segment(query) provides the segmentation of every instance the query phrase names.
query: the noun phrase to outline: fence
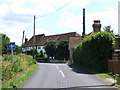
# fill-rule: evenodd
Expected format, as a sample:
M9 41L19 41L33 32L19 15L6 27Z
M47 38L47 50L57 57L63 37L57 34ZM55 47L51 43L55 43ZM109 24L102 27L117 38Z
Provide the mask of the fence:
M109 60L108 63L108 71L111 72L118 74L120 74L120 60Z

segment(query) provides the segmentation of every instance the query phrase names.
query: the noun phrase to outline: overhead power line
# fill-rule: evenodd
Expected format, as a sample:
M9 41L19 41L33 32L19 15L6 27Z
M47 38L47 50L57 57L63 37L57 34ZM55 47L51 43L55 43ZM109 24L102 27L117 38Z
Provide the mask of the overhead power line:
M43 15L39 15L38 17L45 17L58 11L66 7L73 2L72 0L71 1L58 8L54 11Z

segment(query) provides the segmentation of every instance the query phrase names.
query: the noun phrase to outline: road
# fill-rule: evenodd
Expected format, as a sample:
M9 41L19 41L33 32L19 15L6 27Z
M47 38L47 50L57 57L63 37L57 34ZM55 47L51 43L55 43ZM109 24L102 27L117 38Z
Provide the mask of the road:
M21 87L24 88L83 88L81 87L86 88L110 88L112 87L108 85L102 80L92 74L82 72L73 67L70 66L66 64L61 64L45 63L39 63L39 68L33 76L29 78L29 80Z

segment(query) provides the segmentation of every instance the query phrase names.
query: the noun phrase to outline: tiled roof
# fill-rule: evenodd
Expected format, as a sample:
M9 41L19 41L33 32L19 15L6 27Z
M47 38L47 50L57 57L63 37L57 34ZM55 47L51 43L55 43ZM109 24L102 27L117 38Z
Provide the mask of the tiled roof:
M69 40L70 37L80 37L80 35L78 33L74 32L70 32L68 33L60 34L45 36L44 34L36 35L35 38L35 42L36 40L35 44L38 46L43 46L50 40L55 40L59 42L59 41L64 40ZM29 46L33 46L33 35L32 38L23 45L24 47Z
M64 40L69 40L70 36L71 37L81 36L77 33L75 32L69 32L71 33L58 34L54 35L46 36L39 42L38 43L37 45L44 45L50 40L55 40L59 42L59 41Z
M40 35L35 35L35 46L38 42L39 41L46 35L42 34L38 34ZM33 46L33 42L34 38L32 35L32 38L30 40L23 44L23 47L28 46Z

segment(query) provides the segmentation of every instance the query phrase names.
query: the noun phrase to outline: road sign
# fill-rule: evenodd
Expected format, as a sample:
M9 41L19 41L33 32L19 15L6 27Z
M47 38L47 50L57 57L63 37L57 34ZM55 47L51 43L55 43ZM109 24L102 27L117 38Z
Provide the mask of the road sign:
M15 42L11 42L7 44L7 49L11 50L16 48Z

